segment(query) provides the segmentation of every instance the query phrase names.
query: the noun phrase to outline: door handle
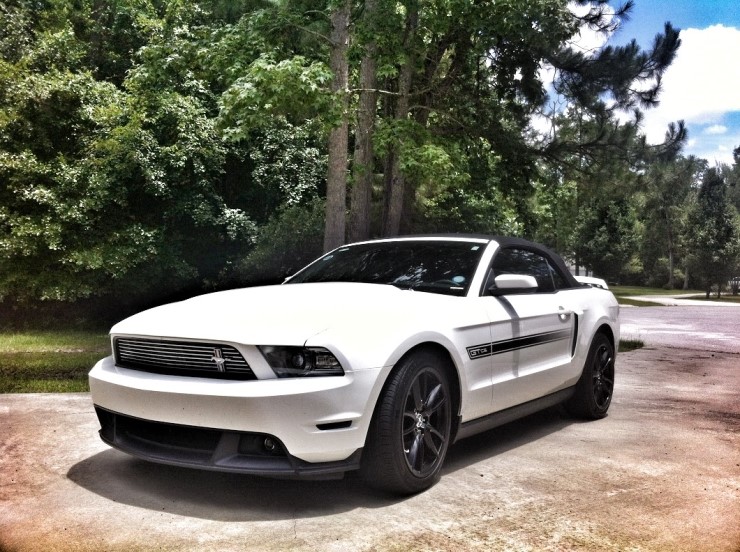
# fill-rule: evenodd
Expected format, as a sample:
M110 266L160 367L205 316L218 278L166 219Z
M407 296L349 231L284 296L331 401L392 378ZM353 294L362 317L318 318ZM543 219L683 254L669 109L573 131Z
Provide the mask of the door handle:
M573 314L578 317L583 315L583 311L577 311L573 310L560 306L558 309L558 315L560 320L564 322L568 320Z

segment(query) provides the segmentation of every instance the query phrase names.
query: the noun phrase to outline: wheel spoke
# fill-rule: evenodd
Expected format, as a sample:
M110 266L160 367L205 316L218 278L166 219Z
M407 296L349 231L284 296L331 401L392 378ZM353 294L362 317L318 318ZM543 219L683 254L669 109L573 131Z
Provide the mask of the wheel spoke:
M436 434L437 436L441 438L441 436L438 431L434 430L435 431L424 431L424 442L426 446L434 456L433 461L437 458L441 449L442 443L441 441L439 448L435 442L432 433Z
M442 406L444 404L445 398L443 390L441 384L437 384L432 390L429 394L425 402L425 407L424 412L426 416L429 416Z
M420 378L416 378L412 384L411 393L415 406L415 410L418 412L423 409L423 402L422 395Z
M402 431L404 436L408 435L414 431L416 423L416 417L414 412L409 410L405 410L403 414Z
M612 358L606 347L600 356L600 363L599 370L604 371L608 369L612 362Z
M423 461L423 436L421 433L417 433L412 443L407 456L409 464L414 471L421 472L421 465Z
M445 435L436 428L430 425L429 427L428 425L428 432L433 435L437 437L440 442L440 446L446 439Z

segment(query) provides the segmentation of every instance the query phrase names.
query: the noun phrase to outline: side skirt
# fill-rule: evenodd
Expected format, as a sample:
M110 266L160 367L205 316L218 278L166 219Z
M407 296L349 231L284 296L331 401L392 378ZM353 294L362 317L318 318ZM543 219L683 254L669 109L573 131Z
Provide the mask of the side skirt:
M543 397L498 412L460 424L455 439L457 441L511 422L539 411L556 405L561 403L572 397L575 392L575 386L573 386Z

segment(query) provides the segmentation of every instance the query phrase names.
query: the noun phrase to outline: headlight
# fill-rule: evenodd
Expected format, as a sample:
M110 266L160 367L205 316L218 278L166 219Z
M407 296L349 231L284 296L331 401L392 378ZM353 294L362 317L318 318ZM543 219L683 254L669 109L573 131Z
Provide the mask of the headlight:
M330 376L341 376L345 374L341 365L334 355L325 348L306 347L260 346L260 350L270 366L280 378L293 377Z

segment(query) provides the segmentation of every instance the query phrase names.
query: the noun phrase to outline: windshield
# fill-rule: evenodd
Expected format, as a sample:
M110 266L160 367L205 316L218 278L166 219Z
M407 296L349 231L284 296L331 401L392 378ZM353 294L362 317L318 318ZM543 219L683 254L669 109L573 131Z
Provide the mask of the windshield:
M342 247L326 255L293 277L288 283L329 282L356 282L394 285L400 288L462 296L466 294L485 246L485 243L464 241L425 241L403 240L404 241L375 242Z

